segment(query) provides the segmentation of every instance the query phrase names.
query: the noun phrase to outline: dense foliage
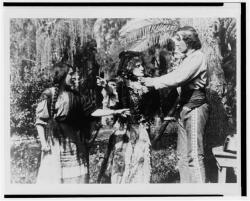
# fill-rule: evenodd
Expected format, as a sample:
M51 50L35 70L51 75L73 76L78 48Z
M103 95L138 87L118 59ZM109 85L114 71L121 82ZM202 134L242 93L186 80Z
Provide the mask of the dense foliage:
M119 57L118 56L120 52L124 50L124 49L121 44L119 38L119 31L125 24L128 20L129 19L123 18L113 18L109 19L105 18L106 19L97 19L94 25L94 33L97 44L97 60L101 67L100 71L104 73L105 78L109 79L111 77L115 75L119 61Z

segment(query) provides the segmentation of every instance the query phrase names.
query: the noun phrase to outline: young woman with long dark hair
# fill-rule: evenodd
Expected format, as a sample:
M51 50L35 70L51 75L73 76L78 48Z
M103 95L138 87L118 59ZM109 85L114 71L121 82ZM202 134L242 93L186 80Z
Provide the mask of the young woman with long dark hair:
M88 154L85 136L83 132L84 120L84 103L76 89L77 80L76 69L69 65L61 62L60 62L53 65L54 86L45 90L40 97L36 111L36 126L41 143L42 150L40 167L38 172L37 183L57 183L55 184L64 183L88 183Z

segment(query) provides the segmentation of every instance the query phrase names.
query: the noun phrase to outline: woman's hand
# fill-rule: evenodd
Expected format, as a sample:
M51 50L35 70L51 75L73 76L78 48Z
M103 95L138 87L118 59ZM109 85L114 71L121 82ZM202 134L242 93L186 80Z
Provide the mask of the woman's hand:
M96 77L97 79L97 85L103 87L105 87L107 85L107 81L105 79L98 76Z
M42 152L45 152L46 153L51 151L51 147L46 143L47 144L42 144L42 149L41 147Z
M43 126L41 125L37 125L36 127L37 129L41 144L42 147L41 148L42 151L45 152L49 152L51 149L50 145L48 144L45 138L45 130Z

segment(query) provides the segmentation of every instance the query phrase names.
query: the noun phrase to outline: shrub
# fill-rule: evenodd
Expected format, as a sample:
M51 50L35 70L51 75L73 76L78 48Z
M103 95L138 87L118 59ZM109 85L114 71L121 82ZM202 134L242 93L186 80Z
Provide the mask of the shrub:
M11 80L10 91L11 91L10 98L10 117L11 135L15 134L19 134L34 135L35 111L36 105L39 98L41 94L44 89L50 86L50 81L49 76L45 76L41 71L36 70L36 68L30 69L27 67L25 67L25 72L23 76L20 74L14 74Z

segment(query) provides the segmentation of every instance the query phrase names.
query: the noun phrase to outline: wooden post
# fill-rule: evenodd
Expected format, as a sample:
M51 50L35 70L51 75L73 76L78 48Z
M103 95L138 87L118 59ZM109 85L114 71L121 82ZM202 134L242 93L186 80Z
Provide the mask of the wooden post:
M218 183L226 183L226 172L227 168L225 167L219 167L218 170Z
M218 183L226 183L226 178L227 168L231 168L229 167L236 168L237 166L237 156L238 155L227 152L224 151L224 147L222 146L218 147L214 147L212 150L212 151L217 162L218 172Z

